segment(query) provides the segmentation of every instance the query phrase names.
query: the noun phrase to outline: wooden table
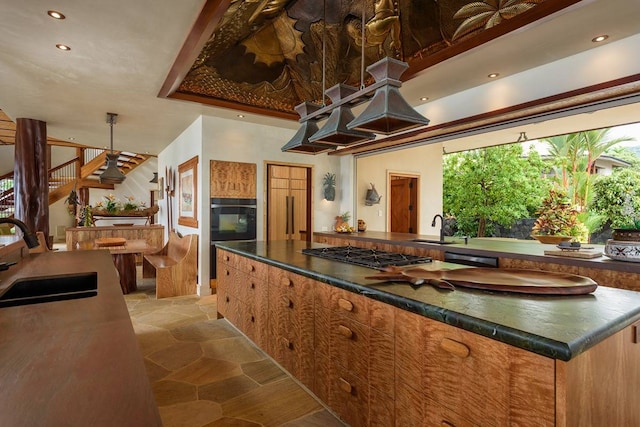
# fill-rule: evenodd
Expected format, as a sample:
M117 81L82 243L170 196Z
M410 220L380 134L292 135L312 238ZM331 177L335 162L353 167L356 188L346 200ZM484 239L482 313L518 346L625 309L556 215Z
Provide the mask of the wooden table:
M135 254L141 254L152 253L162 249L148 243L146 240L126 240L124 245L116 246L102 246L101 241L98 239L76 243L76 250L91 250L102 249L109 250L112 256L114 264L120 276L120 283L123 294L127 294L137 290L136 269L136 261Z

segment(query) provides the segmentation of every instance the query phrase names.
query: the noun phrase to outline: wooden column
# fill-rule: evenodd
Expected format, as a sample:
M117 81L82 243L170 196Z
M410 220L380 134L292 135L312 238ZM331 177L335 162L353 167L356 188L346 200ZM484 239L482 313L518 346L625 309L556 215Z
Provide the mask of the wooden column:
M49 236L48 172L47 139L46 122L33 119L17 118L16 124L14 178L15 218L24 222L32 232L42 231L45 236Z

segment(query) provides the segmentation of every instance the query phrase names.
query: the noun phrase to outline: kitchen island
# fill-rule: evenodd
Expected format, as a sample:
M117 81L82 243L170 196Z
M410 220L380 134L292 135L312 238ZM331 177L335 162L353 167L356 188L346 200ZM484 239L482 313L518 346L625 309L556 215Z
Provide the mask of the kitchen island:
M333 245L349 245L367 248L375 248L403 253L429 256L437 260L444 260L447 254L460 255L468 257L484 257L496 260L499 268L520 268L569 273L588 277L605 286L640 291L640 263L613 260L604 256L589 259L552 255L546 255L545 251L552 250L559 251L555 245L540 243L534 240L529 240L494 238L470 238L466 240L459 237L446 237L447 244L425 243L424 240L438 240L437 236L371 231L348 234L333 232L314 232L313 238L315 242ZM594 252L604 252L604 245L583 245L592 248ZM415 242L416 238L423 242Z
M640 415L631 402L640 394L640 293L600 286L593 294L568 296L537 296L462 289L445 291L426 286L415 288L403 283L379 282L364 279L376 270L304 255L301 249L325 245L302 242L221 242L218 257L219 268L218 309L225 317L268 353L348 423L354 425L617 425L640 425ZM457 268L461 266L436 261L419 266L428 269Z
M158 426L162 425L115 269L108 250L93 251L53 252L27 255L7 270L0 272L0 295L4 294L19 279L97 272L97 295L79 299L0 308L0 387L3 392L0 401L0 424L10 426Z

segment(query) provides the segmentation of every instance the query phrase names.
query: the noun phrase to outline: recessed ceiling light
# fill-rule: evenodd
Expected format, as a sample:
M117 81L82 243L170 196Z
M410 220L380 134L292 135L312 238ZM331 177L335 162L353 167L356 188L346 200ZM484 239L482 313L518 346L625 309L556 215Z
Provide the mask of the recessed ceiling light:
M421 96L420 101L426 101L430 98L426 97L422 97Z
M600 35L592 39L592 42L596 43L601 42L607 39L608 39L609 36L607 35Z
M66 18L66 16L60 12L54 10L50 10L46 12L50 17L61 20Z
M499 73L492 73L487 76L490 78L495 78L499 76Z
M238 114L237 117L239 118L243 118L246 117L242 114Z
M69 137L68 140L73 141L75 140L75 137Z
M68 46L63 44L56 44L56 47L61 50L65 51L69 51L72 49Z

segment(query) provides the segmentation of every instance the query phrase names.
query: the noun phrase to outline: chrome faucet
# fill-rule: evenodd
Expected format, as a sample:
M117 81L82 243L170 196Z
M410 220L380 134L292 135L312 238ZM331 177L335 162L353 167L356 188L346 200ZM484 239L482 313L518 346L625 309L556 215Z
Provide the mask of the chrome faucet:
M34 248L39 246L39 242L35 234L30 232L27 226L23 222L19 220L14 218L10 218L6 217L7 218L0 218L0 224L6 223L10 223L15 225L19 227L23 234L23 239L28 247L29 248Z
M441 228L440 227L439 237L439 241L442 242L444 241L444 220L442 215L440 214L436 214L433 219L431 225L433 227L435 227L437 218L440 218Z

